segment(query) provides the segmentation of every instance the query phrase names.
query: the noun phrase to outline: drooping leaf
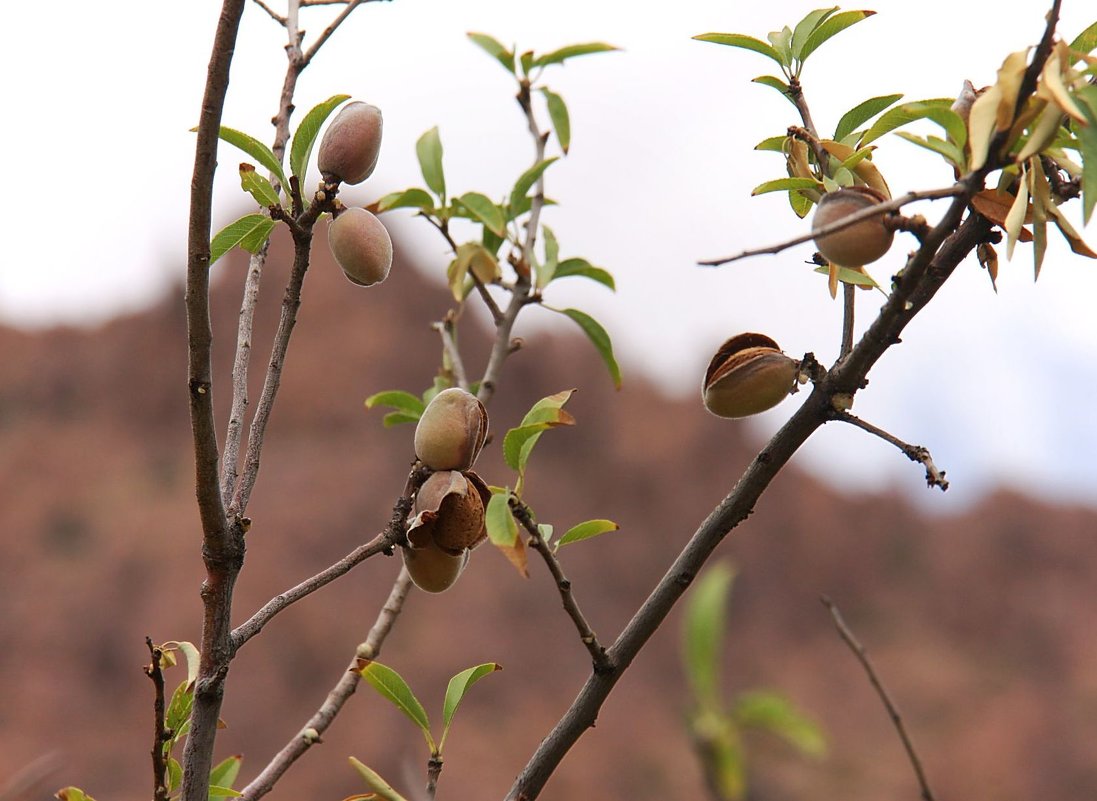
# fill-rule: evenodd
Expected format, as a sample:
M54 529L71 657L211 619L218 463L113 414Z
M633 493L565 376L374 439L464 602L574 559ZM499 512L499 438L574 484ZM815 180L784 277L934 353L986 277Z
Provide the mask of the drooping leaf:
M514 53L507 49L502 44L492 37L482 33L468 32L467 37L499 62L511 75L515 73Z
M553 64L563 63L567 59L580 56L605 52L617 51L619 48L611 45L599 42L586 43L570 45L550 52L536 58L532 61L532 67L543 67Z
M556 161L559 157L552 157L538 162L524 172L517 180L511 192L508 206L511 218L517 216L516 211L519 207L521 201L525 199L527 194L549 166Z
M798 191L790 191L788 195L790 206L797 216L802 220L809 213L815 201Z
M258 140L243 132L222 125L219 129L219 138L233 145L249 155L269 170L276 176L283 187L289 187L281 165L270 148Z
M778 136L768 137L757 144L753 149L757 151L766 151L784 153L784 144L787 138L787 134Z
M733 714L739 725L766 730L780 737L805 755L819 758L826 753L826 740L819 726L800 712L788 699L776 693L758 691L743 694L737 698Z
M585 259L573 257L561 261L557 266L553 280L558 280L565 277L580 276L588 278L602 284L615 291L615 282L612 276L608 271L592 265Z
M857 149L832 140L820 140L820 144L824 150L840 162L840 169L835 171L835 180L842 186L850 185L847 180L839 180L839 175L842 169L852 170L860 180L870 187L880 192L887 198L891 197L890 190L886 181L876 166L866 157L871 150L863 146ZM834 191L828 187L827 191Z
M485 521L490 541L508 560L525 579L529 577L525 544L519 536L517 524L514 519L508 503L509 492L494 493L485 512Z
M441 753L453 720L456 711L468 690L474 684L484 677L502 669L501 665L493 662L489 662L466 669L451 678L447 686L443 708L443 731L438 746L439 753Z
M896 131L896 136L944 157L953 166L962 173L964 169L965 156L963 150L947 140L933 136L920 137L903 131Z
M457 198L458 203L470 212L473 218L477 220L498 236L505 237L506 233L506 222L503 210L485 195L475 192L468 192Z
M1013 203L1006 217L1004 228L1007 235L1007 259L1011 260L1016 243L1020 235L1020 231L1026 218L1030 212L1028 201L1029 191L1026 170L1022 164L1022 174L1018 186L1018 191Z
M426 132L417 140L416 151L422 174L427 185L444 203L446 191L442 160L444 154L437 125Z
M771 59L783 67L787 66L773 46L753 37L741 34L731 33L706 33L691 37L695 40L709 42L749 50L763 55Z
M757 186L751 191L751 195L755 196L776 191L783 191L803 189L821 189L821 183L809 178L789 177L767 181Z
M377 393L365 399L364 404L367 409L371 409L377 406L387 406L413 416L417 420L424 410L426 404L417 396L409 392L398 390L391 390Z
M280 199L273 186L267 178L257 173L256 168L248 163L240 163L239 168L242 189L253 197L261 207L280 206Z
M890 109L880 116L864 135L859 144L861 148L897 128L901 127L923 118L929 119L942 127L953 142L962 147L967 140L967 133L963 121L956 112L951 110L952 99L938 98L906 103Z
M700 706L721 707L721 656L723 647L728 596L735 576L735 571L725 563L717 563L707 570L690 592L686 607L683 634L683 656L691 688Z
M418 188L410 188L405 190L387 194L366 209L376 214L399 208L417 208L429 213L434 211L434 200L426 190Z
M262 214L253 213L244 216L226 226L213 237L210 246L210 267L227 252L238 245L253 253L258 251L275 226L275 221Z
M968 123L968 139L970 147L969 169L978 170L985 165L990 154L989 149L996 132L997 111L1001 96L1001 89L996 84L977 97L970 109Z
M902 93L875 97L864 101L843 114L836 127L833 139L839 141L843 140L848 135L902 98Z
M227 758L218 764L211 770L209 784L213 786L225 788L231 788L235 782L242 764L242 755L235 755Z
M385 801L407 801L395 790L377 773L354 757L349 757L350 762L377 796Z
M392 703L422 730L432 751L435 750L428 717L423 707L406 682L395 670L375 661L370 661L358 671L364 679L381 695Z
M554 550L558 550L562 546L595 537L608 532L619 530L620 526L611 520L603 519L596 519L583 522L571 528L555 543Z
M570 143L570 118L566 104L562 97L543 86L541 91L545 98L551 122L561 148L566 155L569 151Z
M297 176L300 182L303 182L314 145L318 134L325 121L336 108L351 96L344 94L337 94L318 104L305 115L294 133L290 151L290 163L291 175Z
M800 51L798 59L802 62L822 44L837 34L849 27L875 14L875 11L859 10L838 13L830 17L815 29L807 39Z
M971 202L976 211L1004 229L1006 218L1013 204L1015 196L1005 192L1000 192L994 189L985 189L973 196ZM1026 242L1031 240L1031 233L1022 228L1019 241Z
M831 265L830 267L826 266L815 267L814 272L825 275L829 275L833 269L837 280L844 283L871 288L877 288L879 285L870 275L850 268L842 267L835 265Z
M795 100L791 97L789 86L786 82L775 76L768 75L764 75L753 78L751 82L770 87L777 91L787 100L795 106Z
M200 653L197 647L192 643L188 641L177 641L170 644L176 649L184 655L185 660L187 667L187 677L186 682L188 687L192 687L197 678L200 666Z
M1088 225L1097 202L1097 88L1091 85L1083 88L1077 93L1090 124L1078 128L1077 135L1082 163L1083 225ZM1092 34L1097 40L1097 30ZM1097 23L1094 24L1093 29L1097 29ZM1092 47L1097 47L1096 41Z
M593 344L606 365L616 389L620 390L622 379L621 372L614 355L611 340L607 332L596 320L585 313L578 310L569 308L559 311L577 323Z
M551 228L546 225L542 226L545 257L543 262L538 266L536 285L539 289L543 289L554 278L559 262L559 246L554 233Z

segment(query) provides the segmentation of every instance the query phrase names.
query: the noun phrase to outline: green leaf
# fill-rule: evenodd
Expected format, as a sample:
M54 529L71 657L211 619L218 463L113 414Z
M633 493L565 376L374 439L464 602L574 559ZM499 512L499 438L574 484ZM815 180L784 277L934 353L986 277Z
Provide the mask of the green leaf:
M784 144L787 139L787 135L782 135L778 136L768 137L755 146L753 150L760 151L766 151L784 153Z
M209 784L216 787L231 788L235 782L242 764L242 755L235 755L227 758L218 764L211 770Z
M794 190L788 193L789 202L792 209L797 216L802 219L809 213L814 202L802 193Z
M542 289L554 278L559 262L559 248L557 240L551 228L546 225L542 227L544 242L544 249L545 255L544 262L538 266L536 284L537 288Z
M809 37L818 27L837 11L839 7L835 7L820 9L808 13L795 27L791 42L791 52L793 57L802 62L805 56L800 55Z
M545 98L551 122L559 143L563 152L567 155L570 145L570 120L567 107L562 97L542 86L541 91Z
M733 716L741 726L762 729L777 735L804 754L815 757L822 757L826 752L826 740L819 726L800 712L788 699L777 693L762 691L757 691L743 694L736 699Z
M443 150L437 126L422 134L416 144L416 151L422 174L427 185L440 199L444 205L446 188L442 163Z
M480 193L468 192L458 198L457 201L470 212L473 217L484 225L493 233L500 237L506 237L506 221L502 209L486 196Z
M927 118L938 124L944 129L950 140L962 148L966 141L967 135L966 126L958 114L950 109L952 99L940 98L906 103L886 111L866 132L859 143L859 147L863 147L883 135L917 120Z
M875 11L858 10L839 13L831 17L812 32L805 42L798 55L798 59L802 62L822 44L843 30L875 14Z
M283 187L289 187L281 165L269 147L247 134L222 125L219 129L219 138L233 145L249 155L273 173Z
M273 228L275 223L272 219L264 215L255 213L247 215L229 224L215 235L211 241L210 248L210 267L227 252L238 245L253 253L257 252ZM262 238L256 247L255 242L258 237Z
M548 543L552 538L554 527L550 524L537 524L538 531L543 542Z
M1088 225L1097 202L1097 87L1088 85L1076 93L1076 97L1082 101L1080 105L1089 122L1088 126L1078 126L1079 151L1082 161L1083 225ZM1097 39L1097 31L1093 35ZM1097 28L1097 23L1092 27Z
M951 142L934 136L919 137L904 131L896 131L896 136L940 155L963 173L965 157L962 149Z
M878 284L870 275L844 267L838 267L838 280L844 283L873 288L879 288ZM826 266L815 267L814 272L829 276L829 268Z
M517 216L516 212L529 191L551 164L558 160L558 157L552 157L536 163L528 169L518 178L511 192L508 208L512 218Z
M533 63L534 55L533 51L526 51L519 56L523 74L528 76L531 70Z
M752 190L751 195L754 196L776 191L784 191L804 189L820 189L820 183L811 178L787 177L764 182Z
M267 178L257 173L255 167L248 163L240 163L239 168L242 189L253 197L258 204L265 208L271 206L280 206L280 199L273 186Z
M299 182L303 183L315 141L320 129L325 121L336 108L351 96L344 94L337 94L317 105L305 115L293 136L290 153L290 163L291 175L298 176Z
M492 37L482 33L468 32L467 37L494 58L511 74L515 74L514 54L503 46L502 44Z
M355 768L375 794L385 801L407 801L377 773L354 757L349 757L350 764Z
M385 414L381 421L384 428L391 428L401 424L416 423L420 420L420 415L399 411L395 411Z
M418 188L411 188L388 194L379 199L376 203L378 213L400 208L417 208L429 213L434 211L434 200L426 190Z
M505 460L510 467L521 474L524 470L531 451L541 433L549 428L565 425L574 425L575 421L571 414L561 409L575 390L567 390L543 398L533 405L518 427L510 429L504 437L503 450Z
M780 30L771 32L766 36L774 48L781 57L782 63L786 65L791 65L792 61L791 43L793 32L787 25Z
M81 789L74 786L68 786L56 792L55 797L61 801L95 801L92 797L88 795Z
M620 48L600 42L592 42L567 46L535 58L532 62L531 67L543 67L553 64L563 63L567 59L580 56L605 52L616 51Z
M1087 54L1097 48L1097 22L1094 22L1073 40L1070 45L1070 49L1080 53Z
M412 416L417 420L424 410L426 404L417 396L409 392L396 390L378 392L364 400L364 404L367 409L371 409L377 406L388 406Z
M840 141L863 124L892 105L904 96L901 93L874 97L862 102L845 113L839 121L832 139Z
M717 563L706 571L690 593L686 608L683 632L683 657L689 682L699 706L720 706L721 658L723 647L728 596L736 573L727 563Z
M432 751L435 751L433 739L431 736L429 720L423 707L406 682L396 671L378 662L370 661L360 671L361 676L381 695L391 702L422 730Z
M491 662L466 669L451 678L447 686L443 709L443 731L438 748L439 754L442 751L455 713L469 688L485 676L502 669L501 665Z
M611 339L606 331L598 322L588 315L578 310L569 308L559 311L577 323L593 344L607 366L616 389L620 390L622 379L621 372L614 356Z
M557 280L566 277L579 276L588 278L602 284L615 291L615 281L609 272L601 268L593 266L585 259L573 257L560 262L557 266L552 280Z
M508 502L509 492L493 494L485 511L485 522L489 537L492 543L499 547L505 548L514 546L518 539L518 528L513 516Z
M173 693L165 713L165 728L169 729L177 734L189 719L193 705L193 693L189 682L184 681L179 684Z
M169 756L166 761L167 773L167 784L168 792L172 793L182 785L183 772L181 764L174 758Z
M789 85L784 81L774 76L764 75L752 79L752 82L770 87L781 93L783 97L795 106L795 102L792 98L789 92Z
M578 524L570 529L555 543L554 550L558 550L562 546L598 536L607 532L619 530L620 526L612 521L604 519L594 519Z
M208 796L212 798L215 797L240 797L242 793L231 788L219 786L211 784L208 789Z
M756 38L742 34L728 33L707 33L694 36L694 40L704 41L749 50L766 56L782 66L787 66L778 53L772 46Z

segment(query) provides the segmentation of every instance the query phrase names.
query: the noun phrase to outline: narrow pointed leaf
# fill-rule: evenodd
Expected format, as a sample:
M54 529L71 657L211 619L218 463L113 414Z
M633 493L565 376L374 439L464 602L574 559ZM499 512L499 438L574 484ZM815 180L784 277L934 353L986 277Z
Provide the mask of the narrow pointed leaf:
M784 144L787 139L787 135L779 135L781 136L768 137L755 145L754 150L759 151L764 151L784 153Z
M219 138L233 145L249 155L273 173L278 179L282 186L289 186L281 165L270 148L258 140L245 133L222 125L219 129Z
M258 213L246 215L226 226L213 237L210 246L210 267L228 251L237 246L252 245L256 237L262 234L263 242L276 223L267 216ZM250 252L256 252L258 248L247 247Z
M180 787L182 783L183 772L181 764L174 757L168 757L167 762L167 782L169 793Z
M903 97L902 93L875 97L862 102L845 113L839 121L832 139L840 141L868 121L885 110Z
M905 140L942 156L952 165L962 172L964 171L964 155L962 150L949 141L933 136L919 137L907 132L897 131L895 135Z
M512 217L516 216L515 211L519 207L529 191L552 163L558 160L558 157L551 157L535 164L524 172L517 180L511 192L509 203L510 212Z
M1007 234L1007 259L1011 260L1015 246L1019 237L1022 226L1029 211L1028 197L1029 193L1028 188L1027 174L1022 166L1022 173L1017 195L1006 217L1004 228Z
M446 189L442 161L443 151L438 128L434 127L426 132L417 140L416 151L422 174L427 185L444 203Z
M780 737L806 755L820 757L826 753L826 741L819 727L795 708L792 703L782 696L771 692L752 692L741 695L736 701L733 715L737 723L742 726L766 730Z
M469 668L452 677L447 686L443 709L443 731L439 744L439 752L441 752L445 742L456 711L468 690L474 684L484 677L502 669L501 665L491 662Z
M378 392L366 398L364 404L367 409L371 409L377 406L386 406L412 414L417 418L425 410L425 403L417 396L409 392L397 390Z
M541 91L545 98L551 122L561 148L566 155L569 151L570 141L570 118L566 104L561 96L543 87Z
M314 107L305 115L294 134L290 152L290 163L291 175L297 176L302 183L307 170L312 151L318 134L325 121L336 108L351 96L344 94L338 94L331 97Z
M552 64L562 63L567 59L584 55L615 51L620 48L600 42L592 42L567 46L538 57L532 61L532 67L543 67Z
M240 241L239 246L244 250L250 253L254 254L258 252L266 242L271 232L276 224L274 220L266 218L266 222L258 226Z
M563 546L595 537L608 532L619 530L620 526L611 520L601 519L595 519L578 524L564 533L555 544L554 549L558 549Z
M608 271L592 265L585 259L573 257L560 262L557 266L553 280L557 280L565 277L578 276L585 277L602 284L615 292L615 280Z
M725 563L717 563L704 572L691 591L687 600L683 630L683 654L688 680L700 706L722 707L720 690L722 673L721 666L726 624L727 601L736 572Z
M431 742L429 719L424 709L404 679L394 670L378 662L370 661L359 672L364 679L381 695L392 703L423 731L429 742Z
M942 127L952 141L962 148L967 140L967 129L958 114L950 109L951 99L942 98L906 103L886 111L866 132L860 142L860 148L897 128L901 127L923 118L929 119ZM973 106L972 115L976 112Z
M1094 22L1073 40L1069 46L1071 50L1084 54L1088 54L1097 48L1097 22Z
M840 8L836 6L829 8L819 9L808 13L795 27L791 43L792 56L801 62L805 59L801 52L810 35L824 22Z
M695 40L709 42L749 50L763 55L771 59L780 65L787 66L773 46L753 37L741 34L729 33L706 33L691 37Z
M880 285L869 275L849 268L841 267L837 267L835 274L837 280L843 283L872 288L876 288ZM815 267L814 272L830 276L831 268L826 266Z
M210 784L208 788L208 796L211 798L231 798L240 797L242 793L231 788Z
M569 308L560 311L577 323L593 344L605 363L616 389L620 390L622 379L621 372L614 355L611 340L607 332L596 320L585 313L578 310Z
M261 207L280 206L280 199L273 186L267 178L257 173L255 167L248 163L240 163L239 170L242 189L253 197Z
M805 61L812 52L829 39L849 27L875 14L875 11L858 10L839 13L831 17L814 30L802 47L798 57L801 62Z
M774 76L766 75L753 78L751 82L770 87L781 93L783 97L795 106L795 102L792 98L789 92L789 85L784 81Z
M499 237L506 237L506 221L503 211L488 197L480 193L468 192L458 198L458 202L471 213L474 219L478 220Z
M349 761L362 777L373 792L386 801L407 801L395 790L377 773L354 757L350 757Z
M1083 225L1088 225L1097 202L1097 87L1090 85L1079 91L1078 96L1089 124L1078 128L1077 135L1082 164ZM1097 40L1097 30L1092 34ZM1090 49L1097 46L1096 41ZM1092 28L1097 29L1096 23Z
M805 189L820 189L821 185L819 182L809 178L787 177L764 182L752 190L751 195L754 196L776 191L783 191Z
M542 226L545 256L544 260L537 270L537 288L542 289L554 278L559 262L559 246L554 233L551 228L547 226Z
M507 49L502 44L492 37L486 34L473 32L467 33L468 38L497 60L511 75L515 73L514 53Z
M218 764L211 770L210 777L210 785L219 787L230 788L235 782L242 764L242 758L239 754L227 758Z

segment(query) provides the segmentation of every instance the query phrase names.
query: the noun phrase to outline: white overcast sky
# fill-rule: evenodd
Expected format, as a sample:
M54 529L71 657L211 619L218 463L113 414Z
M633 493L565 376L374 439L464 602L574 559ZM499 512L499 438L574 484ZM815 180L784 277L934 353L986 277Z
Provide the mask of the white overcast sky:
M379 169L369 182L344 193L344 201L368 203L387 191L420 183L413 142L426 128L440 126L450 187L501 195L530 159L530 145L505 72L464 37L474 30L541 52L571 43L601 39L625 52L581 58L547 75L547 83L568 101L572 117L573 153L548 173L547 192L563 204L544 215L562 243L562 256L582 255L616 274L619 292L574 285L554 293L556 305L576 305L601 318L613 335L626 373L644 372L672 393L695 395L707 359L725 337L746 330L763 330L794 356L810 350L829 362L837 346L840 310L805 264L810 245L717 270L700 270L693 262L775 242L805 230L779 194L750 199L750 188L783 172L779 158L750 148L795 121L785 100L749 79L774 70L759 55L691 40L691 35L716 30L764 35L819 6L819 1L641 0L396 0L366 4L339 30L299 83L299 110L340 91L383 108L386 134ZM9 163L9 188L1 200L9 237L0 259L0 321L25 327L94 323L147 305L182 274L193 135L219 2L126 0L105 4L63 0L10 5L9 70L0 143ZM1097 262L1075 259L1055 241L1037 284L1026 245L1002 268L997 296L976 264L968 262L873 373L871 387L859 395L855 411L911 441L928 445L954 482L943 503L922 488L920 469L860 432L826 429L810 444L802 462L846 488L901 486L941 509L971 500L999 480L1064 499L1093 503L1097 495L1095 391ZM1047 2L1024 0L1006 6L987 0L880 1L873 17L832 40L811 58L802 78L820 129L831 131L842 111L870 96L902 91L908 100L955 95L965 77L987 85L1005 55L1037 41ZM282 31L253 4L247 6L223 122L268 140L284 67ZM894 192L947 185L952 177L933 156L891 136L876 157ZM234 166L241 155L228 149L221 157L214 227L227 223L242 207ZM422 222L397 214L395 226L415 234L422 259L440 271L446 262L443 246ZM1091 0L1064 0L1061 29L1070 38L1097 18ZM900 266L909 242L901 240L873 272L883 280ZM336 9L321 7L304 12L309 34L320 32ZM752 424L771 431L786 417L795 398ZM860 292L863 322L880 297ZM1091 225L1086 238L1097 246L1097 226Z

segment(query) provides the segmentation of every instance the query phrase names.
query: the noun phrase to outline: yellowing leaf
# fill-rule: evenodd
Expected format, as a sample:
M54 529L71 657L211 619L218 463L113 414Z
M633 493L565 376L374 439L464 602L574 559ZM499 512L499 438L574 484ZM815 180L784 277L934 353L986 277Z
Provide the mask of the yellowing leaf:
M1018 95L1027 65L1028 49L1015 52L1007 56L997 73L998 79L996 84L1000 92L1000 97L996 112L996 131L1002 131L1007 129L1012 125Z
M1040 96L1051 100L1061 108L1063 112L1082 125L1087 125L1088 121L1083 113L1073 100L1063 80L1063 73L1070 70L1070 58L1064 44L1060 42L1045 64L1041 75Z
M1028 198L1029 192L1027 178L1027 172L1022 164L1022 174L1017 195L1007 215L1004 227L1007 234L1007 259L1012 259L1013 251L1020 234L1028 208Z
M990 143L996 132L997 110L1002 97L1001 87L995 85L988 89L975 100L969 113L968 130L968 139L971 150L970 168L975 171L985 165L988 157Z
M860 181L884 194L886 198L891 199L890 190L881 173L866 155L857 159L860 154L853 147L831 140L821 140L820 143L827 152L844 164L848 161L853 165L851 169Z
M1064 114L1056 103L1048 103L1040 114L1026 144L1018 154L1016 158L1018 162L1024 161L1041 152L1054 141Z

